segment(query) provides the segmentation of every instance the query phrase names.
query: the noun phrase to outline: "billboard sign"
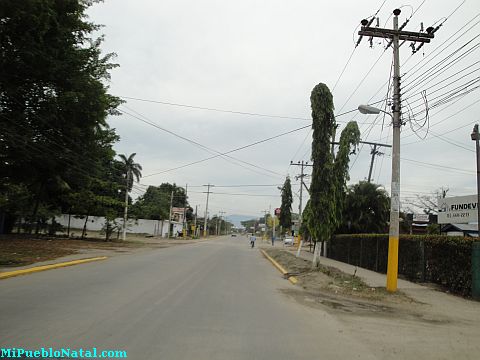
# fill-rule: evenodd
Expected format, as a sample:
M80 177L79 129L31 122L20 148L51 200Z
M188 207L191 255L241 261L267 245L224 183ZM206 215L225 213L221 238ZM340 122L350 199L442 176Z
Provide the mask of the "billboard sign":
M477 218L478 205L477 200L477 195L469 195L466 196L438 198L438 223L441 224L450 223L454 224L476 222Z
M413 221L416 222L429 222L429 215L427 214L413 214Z

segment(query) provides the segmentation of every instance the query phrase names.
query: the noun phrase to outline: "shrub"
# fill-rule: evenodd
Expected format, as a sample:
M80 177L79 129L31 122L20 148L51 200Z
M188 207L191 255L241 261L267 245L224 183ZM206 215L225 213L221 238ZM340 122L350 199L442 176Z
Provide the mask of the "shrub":
M465 296L470 294L472 281L471 270L471 258L473 238L436 235L401 235L399 246L399 273L411 281L432 282L438 284L454 292ZM386 273L388 252L388 234L350 234L348 235L335 235L329 243L328 257L337 260L375 271Z

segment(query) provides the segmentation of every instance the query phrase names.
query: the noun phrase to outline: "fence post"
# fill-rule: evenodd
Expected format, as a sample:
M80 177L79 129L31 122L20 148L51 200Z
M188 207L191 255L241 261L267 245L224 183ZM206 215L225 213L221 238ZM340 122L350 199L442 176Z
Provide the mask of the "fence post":
M379 238L377 235L376 240L376 254L375 267L375 271L378 272L378 267L379 251Z
M480 300L480 242L473 242L472 247L472 298L476 300Z
M363 249L363 238L361 238L360 241L360 254L359 263L359 267L362 267L362 263Z
M422 270L421 281L424 282L425 282L426 278L426 266L425 247L425 242L423 239L420 243L421 260Z
M348 239L347 252L347 263L350 264L350 250L351 238Z

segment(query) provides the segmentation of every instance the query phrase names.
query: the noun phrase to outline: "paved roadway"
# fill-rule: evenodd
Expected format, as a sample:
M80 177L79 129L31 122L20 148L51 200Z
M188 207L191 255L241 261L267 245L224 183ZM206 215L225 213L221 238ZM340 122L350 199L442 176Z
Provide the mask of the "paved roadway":
M256 359L373 359L368 349L348 333L341 322L325 312L300 305L280 292L279 289L293 286L255 249L250 249L245 237L225 238L202 243L148 251L114 257L104 261L32 274L0 281L0 347L22 347L26 348L55 347L114 349L127 350L129 359L195 359L199 360Z

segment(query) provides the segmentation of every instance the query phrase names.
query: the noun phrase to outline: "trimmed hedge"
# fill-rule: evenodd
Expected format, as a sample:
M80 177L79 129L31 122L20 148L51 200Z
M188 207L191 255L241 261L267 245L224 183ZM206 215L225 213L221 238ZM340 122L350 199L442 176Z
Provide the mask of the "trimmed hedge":
M399 245L399 274L410 280L418 282L432 282L440 285L456 293L466 296L471 294L472 277L471 270L471 262L473 238L435 235L401 235ZM335 235L328 245L327 257L386 274L388 253L388 234L349 234L347 235Z

